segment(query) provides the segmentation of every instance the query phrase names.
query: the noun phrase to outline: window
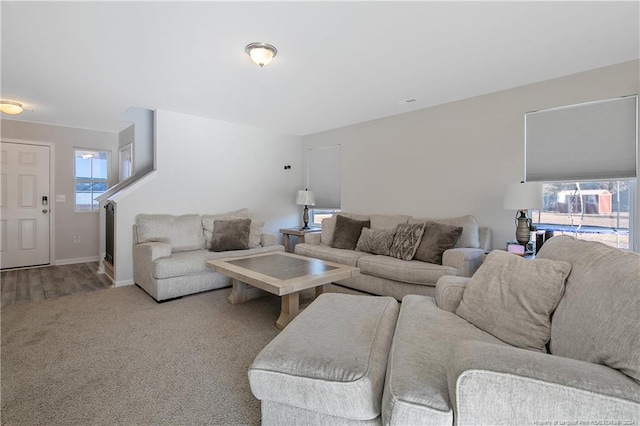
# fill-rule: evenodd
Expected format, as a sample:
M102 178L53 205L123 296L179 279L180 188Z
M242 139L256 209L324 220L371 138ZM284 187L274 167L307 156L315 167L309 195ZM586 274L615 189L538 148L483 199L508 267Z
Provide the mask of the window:
M623 97L527 113L525 117L525 176L527 181L543 182L544 207L534 219L540 229L548 229L558 233L569 234L581 239L598 241L621 248L633 249L633 236L636 231L635 217L637 209L636 191L637 179L637 96Z
M321 226L323 219L332 217L334 213L339 212L339 209L335 210L317 209L310 209L310 224L317 226Z
M635 180L617 180L615 181L576 182L556 182L543 184L543 208L533 217L534 223L538 229L550 230L557 234L568 234L584 240L599 241L612 246L625 249L630 249L629 233L630 225L630 214L635 186Z
M323 218L329 217L335 212L340 210L341 202L341 145L314 148L307 150L308 183L307 187L314 192L316 203L313 209L310 209L310 222L319 226Z
M94 199L106 191L108 186L108 152L82 149L75 149L75 171L74 175L75 179L74 185L75 191L75 211L80 212L97 211L99 203Z

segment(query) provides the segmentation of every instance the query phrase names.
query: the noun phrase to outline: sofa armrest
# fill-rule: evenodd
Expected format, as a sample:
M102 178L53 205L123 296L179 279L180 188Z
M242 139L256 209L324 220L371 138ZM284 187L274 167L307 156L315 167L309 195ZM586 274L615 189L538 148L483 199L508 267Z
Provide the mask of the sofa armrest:
M166 257L170 256L172 252L170 244L165 242L144 242L146 243L135 244L133 248L134 254L134 258L137 257L142 260L149 262L149 263L161 257Z
M482 256L484 253L484 249L468 248L456 248L447 250L443 253L442 264L444 266L456 267L460 272L459 276L467 277L471 277L476 270L478 269L482 262Z
M309 233L305 235L305 237L304 242L308 244L319 245L321 240L321 233L317 232L319 233Z
M261 235L261 246L264 247L278 245L279 243L279 239L277 235L268 233L264 233L262 234Z
M479 227L479 240L480 246L479 248L486 252L490 251L492 248L492 232L490 228L486 227Z
M437 306L441 309L451 312L455 312L463 296L464 290L470 278L466 277L450 276L443 276L436 282L436 293L435 298Z
M449 392L457 424L551 424L555 421L571 421L575 424L638 424L640 420L640 384L619 371L606 366L502 345L466 340L455 345L447 369Z

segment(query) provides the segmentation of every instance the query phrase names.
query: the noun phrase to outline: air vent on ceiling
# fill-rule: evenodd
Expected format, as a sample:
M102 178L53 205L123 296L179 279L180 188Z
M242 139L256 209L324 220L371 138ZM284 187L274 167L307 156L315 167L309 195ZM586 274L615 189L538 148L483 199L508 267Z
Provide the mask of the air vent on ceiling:
M414 98L407 98L409 99L402 100L397 102L397 104L401 105L414 103L418 101L418 99Z

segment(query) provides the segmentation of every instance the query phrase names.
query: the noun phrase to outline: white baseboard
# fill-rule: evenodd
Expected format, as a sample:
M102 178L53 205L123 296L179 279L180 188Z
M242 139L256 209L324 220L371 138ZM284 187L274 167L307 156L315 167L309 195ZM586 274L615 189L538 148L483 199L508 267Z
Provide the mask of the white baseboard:
M95 262L100 260L99 256L95 256L91 257L76 258L70 259L63 259L57 260L53 262L53 265L58 266L90 262Z
M132 278L127 280L125 280L114 282L114 287L117 287L130 286L135 284Z

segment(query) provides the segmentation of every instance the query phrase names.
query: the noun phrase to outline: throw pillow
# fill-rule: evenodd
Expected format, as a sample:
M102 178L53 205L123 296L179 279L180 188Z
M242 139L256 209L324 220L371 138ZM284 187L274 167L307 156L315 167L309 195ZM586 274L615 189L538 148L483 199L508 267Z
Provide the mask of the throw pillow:
M521 348L545 352L545 345L550 339L551 316L564 293L565 281L571 270L571 263L546 259L527 260L504 251L494 250L487 257L468 283L464 291L462 300L456 311L457 315L508 344Z
M249 245L249 240L251 219L232 219L228 220L215 220L214 225L213 236L211 244L211 251L219 252L224 251L248 249Z
M391 245L393 241L396 230L376 230L367 228L363 228L359 239L356 246L357 251L367 252L380 255L389 255Z
M211 251L211 241L212 243L214 224L215 220L222 220L241 219L250 218L250 211L245 208L237 210L224 213L216 214L206 214L202 215L202 223L204 230L204 234L206 241L206 248Z
M261 247L261 237L265 223L264 221L260 220L253 220L252 218L250 227L249 248L254 248Z
M442 256L445 251L453 248L463 231L463 227L457 226L453 226L435 222L426 222L423 236L414 256L415 259L426 262L436 264L442 264Z
M425 222L418 224L401 224L397 226L395 235L390 250L390 256L405 260L411 260L414 256L423 234L425 226Z
M338 216L334 216L329 218L324 218L321 223L321 244L327 246L331 246L333 239L335 231L336 217Z
M336 218L335 230L331 247L336 248L354 250L361 234L362 228L370 227L370 220L358 220L350 218L346 216L338 215Z
M454 248L480 248L479 229L479 225L477 219L472 215L467 215L458 217L438 219L425 219L413 218L408 221L408 223L417 223L431 221L453 226L459 226L463 227L463 231Z

